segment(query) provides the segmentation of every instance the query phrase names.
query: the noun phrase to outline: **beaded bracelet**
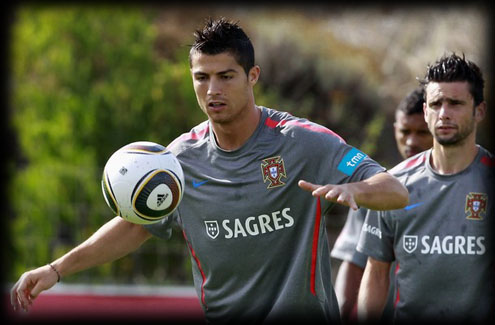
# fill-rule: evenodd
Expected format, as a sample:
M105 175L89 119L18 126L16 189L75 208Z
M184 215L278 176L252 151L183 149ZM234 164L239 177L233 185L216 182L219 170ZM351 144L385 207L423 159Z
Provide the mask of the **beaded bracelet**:
M57 276L58 277L57 282L60 282L61 277L60 274L54 266L50 263L47 264L51 267L52 270L56 272Z

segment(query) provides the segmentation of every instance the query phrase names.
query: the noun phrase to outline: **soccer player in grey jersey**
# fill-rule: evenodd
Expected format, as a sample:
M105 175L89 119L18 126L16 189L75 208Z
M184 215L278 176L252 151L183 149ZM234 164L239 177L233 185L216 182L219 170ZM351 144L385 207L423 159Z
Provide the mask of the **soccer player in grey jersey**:
M357 318L357 297L360 284L367 260L367 256L356 250L367 210L365 207L357 210L349 209L346 221L331 251L331 256L342 261L339 267L335 283L335 290L343 322L355 322ZM417 87L405 96L398 105L395 112L394 133L398 151L404 160L432 147L433 139L424 118L423 109L424 97L422 87ZM385 321L389 318L393 307L391 298L393 294L389 294L383 320ZM395 269L392 264L390 271L391 277L389 292L393 293L394 273Z
M198 103L209 119L169 144L169 149L176 154L184 169L186 189L177 213L152 226L134 225L116 216L86 241L49 265L24 273L11 291L11 302L16 307L28 308L38 293L53 286L58 278L120 257L136 249L153 234L167 239L174 221L180 225L191 254L194 282L207 320L216 323L263 322L286 320L303 320L317 322L339 322L339 315L335 296L331 283L329 255L322 213L336 202L356 209L360 206L378 209L394 209L404 207L409 199L404 186L374 161L329 130L306 120L255 105L253 90L260 74L260 67L254 64L254 49L249 39L238 25L223 19L208 21L204 29L196 31L196 40L190 51L190 67Z
M410 191L410 202L407 208L389 211L369 211L363 227L358 249L369 257L361 285L358 300L358 314L361 319L376 319L382 310L388 285L388 271L391 261L397 262L394 320L403 321L484 322L493 319L494 305L493 212L494 156L476 143L476 126L485 116L486 106L483 97L483 80L481 72L475 64L456 55L452 54L441 58L435 64L428 67L424 81L426 94L424 110L425 119L434 137L433 148L410 158L390 170Z

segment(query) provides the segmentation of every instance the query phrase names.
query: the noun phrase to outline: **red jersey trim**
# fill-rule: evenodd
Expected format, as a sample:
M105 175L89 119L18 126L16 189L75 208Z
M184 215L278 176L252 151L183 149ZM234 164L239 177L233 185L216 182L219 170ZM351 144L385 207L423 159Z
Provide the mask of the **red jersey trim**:
M200 272L202 277L201 292L201 301L205 308L205 309L209 309L208 308L205 301L205 295L204 286L206 281L206 277L202 268L199 260L186 235L184 229L182 232L187 244L192 256L196 263Z
M187 133L185 133L180 136L173 141L169 146L170 146L178 142L182 142L190 140L197 140L203 137L208 131L209 133L209 124L207 124L204 128L197 131L193 130Z
M313 123L307 122L309 123L305 123L295 120L286 120L278 121L274 120L269 117L267 117L265 121L265 125L273 129L273 128L280 127L287 125L294 125L314 132L321 133L329 134L334 136L338 138L343 142L345 143L345 140L336 133L325 127Z
M395 170L400 170L407 169L412 167L417 166L424 163L426 159L427 154L423 154L418 157L402 162L400 164L393 168L393 172Z
M312 249L311 267L310 288L311 292L315 297L316 295L315 283L316 269L318 247L320 227L321 215L321 205L320 198L317 198L317 205L315 217L315 224L313 236Z
M484 155L481 159L481 163L482 163L487 166L490 167L494 167L495 165L495 158L491 159L488 156Z
M397 286L396 293L396 298L394 302L394 308L396 308L396 306L400 300L400 293L399 288L397 284L397 281L395 280L396 281L396 288ZM394 273L395 277L394 278L396 279L397 278L397 274L400 268L400 266L398 262L397 261L396 267Z

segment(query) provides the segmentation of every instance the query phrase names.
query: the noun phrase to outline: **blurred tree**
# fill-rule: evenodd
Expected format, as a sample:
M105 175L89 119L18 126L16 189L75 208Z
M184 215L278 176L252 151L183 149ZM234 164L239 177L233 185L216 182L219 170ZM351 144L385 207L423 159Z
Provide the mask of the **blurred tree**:
M15 217L10 224L14 249L6 253L12 264L7 278L12 281L28 268L44 264L59 256L85 239L112 216L103 201L99 182L104 164L113 151L132 141L147 140L166 144L205 118L198 108L190 79L186 50L180 47L166 58L155 53L156 29L152 23L153 13L134 8L76 7L31 6L18 8L12 31L11 55L12 59L11 81L13 116L13 123L18 135L25 162L15 174L10 189ZM176 234L169 242L165 243L152 240L144 246L141 252L122 259L112 265L107 265L70 277L66 281L107 282L133 282L137 273L151 276L146 281L162 281L172 275L171 282L184 282L190 280L190 272L176 272L177 265L188 263L187 251L181 236ZM162 245L166 246L168 259L145 257L149 252L163 251Z

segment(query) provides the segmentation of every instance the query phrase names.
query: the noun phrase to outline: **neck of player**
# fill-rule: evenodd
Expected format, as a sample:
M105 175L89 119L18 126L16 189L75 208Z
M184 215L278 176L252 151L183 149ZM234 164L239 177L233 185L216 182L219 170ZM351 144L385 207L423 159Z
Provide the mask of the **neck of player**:
M218 146L224 150L231 151L238 149L245 144L257 128L261 117L261 109L254 104L248 106L237 118L227 123L215 123L210 120L216 140Z
M430 160L433 169L440 174L446 175L459 173L468 167L474 161L479 149L475 142L475 132L474 132L460 144L449 146L441 145L436 141L434 141L433 148Z

